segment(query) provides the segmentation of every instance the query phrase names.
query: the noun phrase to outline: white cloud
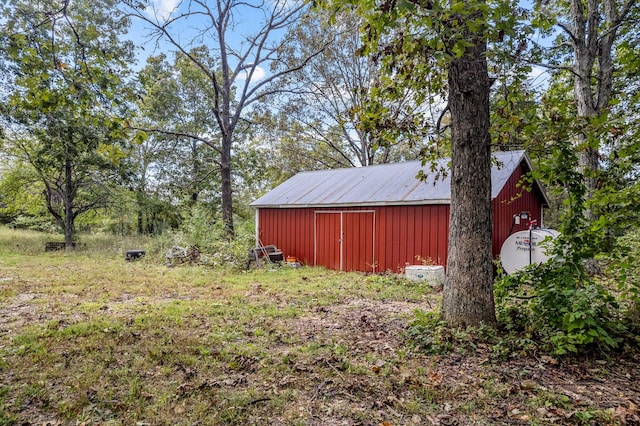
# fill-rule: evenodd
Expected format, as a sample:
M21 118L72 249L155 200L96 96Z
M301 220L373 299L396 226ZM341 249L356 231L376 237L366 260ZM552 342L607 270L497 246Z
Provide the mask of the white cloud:
M145 12L149 17L157 19L159 21L166 21L177 8L180 0L153 0L149 6L145 10Z
M260 66L256 66L251 77L251 82L256 82L260 80L265 77L266 73L264 69ZM238 74L237 79L237 80L244 81L249 77L249 74L250 68L245 68Z

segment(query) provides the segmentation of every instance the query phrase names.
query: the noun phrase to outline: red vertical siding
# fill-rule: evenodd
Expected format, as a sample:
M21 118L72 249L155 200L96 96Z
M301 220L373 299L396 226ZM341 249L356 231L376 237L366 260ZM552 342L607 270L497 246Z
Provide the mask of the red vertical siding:
M314 264L325 266L331 269L339 270L341 266L340 246L342 237L341 234L341 214L338 212L320 212L315 215L315 232L313 236L315 241L314 248Z
M256 213L258 216L258 236L263 245L273 244L282 249L285 255L296 257L305 264L313 265L314 259L314 213L313 209L285 209L259 208Z
M446 265L448 245L449 219L449 204L437 205L358 207L350 208L261 208L257 210L259 227L258 234L263 244L276 244L287 256L295 256L307 265L313 265L315 252L314 232L334 239L339 238L334 221L341 217L343 238L352 238L343 247L343 269L350 270L370 271L372 262L376 265L375 270L379 272L389 271L400 272L408 264L419 264L421 259L430 260L433 264ZM526 221L511 230L514 214L528 210L540 224L541 201L534 191L530 192L516 186L523 175L522 169L518 167L496 199L492 201L493 215L493 255L498 256L502 244L509 234L527 228ZM335 260L337 247L327 245L329 252L320 254L321 264L329 265L328 257ZM318 216L333 218L331 227L324 223L316 230ZM338 212L353 212L345 215ZM315 213L331 211L336 213ZM367 214L362 211L374 211Z
M374 270L374 216L375 212L360 211L352 212L346 211L342 213L342 270L347 271L357 271L370 272Z
M259 227L258 234L262 244L274 244L288 256L295 256L307 265L314 265L315 246L324 251L319 258L319 264L339 269L330 259L337 259L336 247L328 242L337 238L338 232L336 223L339 213L315 213L325 211L344 212L342 225L345 241L343 248L343 269L348 270L372 271L374 265L376 271L386 271L399 272L408 264L420 263L420 259L429 259L436 264L444 265L446 261L449 211L449 205L426 205L422 206L388 206L363 209L354 208L332 209L312 208L284 209L261 208L257 210ZM319 239L314 245L314 232L325 238L322 243ZM322 221L316 221L316 217L321 217Z
M497 197L492 201L493 219L493 231L492 236L494 257L498 257L502 245L506 239L511 233L526 229L528 229L528 221L521 221L520 225L514 225L513 216L522 212L529 212L533 219L537 220L538 225L542 224L541 211L541 200L536 194L534 190L528 191L525 189L527 184L517 186L524 174L522 167L518 167L511 176Z
M422 206L390 206L377 208L377 224L376 249L379 271L400 271L408 264L420 264L422 260L430 260L437 264L444 264L446 259L449 205L424 205ZM444 237L443 241L437 240Z

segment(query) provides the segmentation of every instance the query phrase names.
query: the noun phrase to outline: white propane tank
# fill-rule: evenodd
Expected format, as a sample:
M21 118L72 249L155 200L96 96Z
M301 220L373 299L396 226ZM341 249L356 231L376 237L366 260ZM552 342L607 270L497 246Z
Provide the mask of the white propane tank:
M551 229L534 229L519 231L509 236L502 245L500 253L500 257L504 271L509 274L517 271L531 264L538 264L546 262L550 257L549 253L553 241L542 243L547 238L554 239L559 235L558 231Z

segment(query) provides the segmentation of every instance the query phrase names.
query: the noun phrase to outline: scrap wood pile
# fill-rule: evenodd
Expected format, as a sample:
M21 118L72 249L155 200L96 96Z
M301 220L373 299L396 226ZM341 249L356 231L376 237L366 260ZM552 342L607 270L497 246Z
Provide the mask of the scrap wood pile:
M179 246L171 246L165 255L165 259L167 260L167 266L173 266L187 263L191 265L196 264L200 262L201 254L200 249L196 246L181 247Z

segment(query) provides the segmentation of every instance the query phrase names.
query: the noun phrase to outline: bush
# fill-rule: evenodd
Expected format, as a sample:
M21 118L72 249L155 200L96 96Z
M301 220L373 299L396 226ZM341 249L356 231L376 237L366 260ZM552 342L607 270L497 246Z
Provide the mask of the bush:
M34 217L28 216L20 215L16 217L11 221L10 226L16 229L22 229L35 231L53 234L60 232L60 228L48 217Z
M531 334L540 344L542 350L549 351L559 355L598 348L607 352L619 347L627 330L621 314L619 303L610 290L593 278L586 275L579 265L561 260L554 259L540 266L530 267L509 276L505 276L498 280L495 285L497 311L499 323L508 331L517 331Z
M606 275L602 277L615 292L631 338L635 340L637 345L640 346L640 232L632 231L616 239L611 251L605 255L599 257Z
M228 240L224 235L224 230L222 222L213 216L205 205L195 205L184 219L180 228L176 231L166 232L154 238L153 243L153 251L164 255L172 246L187 247L196 246L201 254L199 263L213 267L228 267L240 269L245 267L248 257L248 251L254 244L254 226L252 221L240 221L236 226L236 237L232 240Z
M578 152L568 138L562 138L551 147L554 160L549 167L540 171L563 198L563 208L558 229L561 234L555 241L551 260L542 265L529 267L512 275L501 278L494 284L498 321L506 330L524 333L540 344L540 349L558 354L577 353L596 349L606 352L622 347L626 339L635 339L628 323L630 309L637 301L637 284L635 295L627 291L629 283L621 260L624 256L617 256L615 269L620 273L618 286L612 286L606 279L586 273L587 266L593 272L601 270L596 260L601 254L610 252L614 235L620 224L615 217L609 217L607 208L612 200L595 199L587 190L584 177L575 166L578 162ZM628 302L622 303L626 293L631 297ZM600 213L596 215L585 215L588 210Z

